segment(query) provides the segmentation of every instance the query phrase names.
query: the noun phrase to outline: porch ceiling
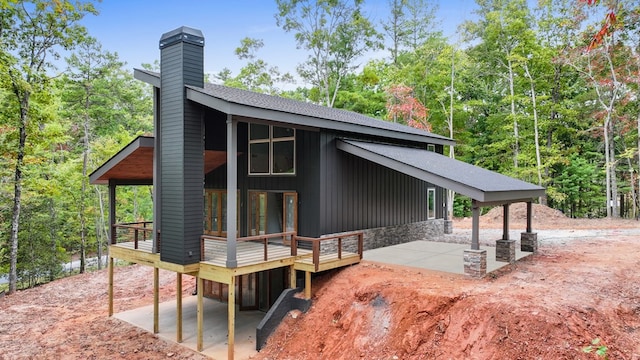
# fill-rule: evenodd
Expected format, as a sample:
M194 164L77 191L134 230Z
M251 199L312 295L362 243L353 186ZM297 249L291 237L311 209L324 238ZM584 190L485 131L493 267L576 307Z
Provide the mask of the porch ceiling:
M545 191L543 187L538 186L444 156L440 154L422 149L410 148L391 145L369 143L350 140L339 140L337 144L338 149L444 188L449 189L478 201L480 205L513 203L514 202L529 201L533 198L544 195Z
M97 169L89 175L91 184L108 184L110 180L117 180L119 184L147 184L151 185L153 180L153 167L154 137L144 136L139 136L126 146ZM226 151L205 150L204 169L206 174L222 165L226 163Z

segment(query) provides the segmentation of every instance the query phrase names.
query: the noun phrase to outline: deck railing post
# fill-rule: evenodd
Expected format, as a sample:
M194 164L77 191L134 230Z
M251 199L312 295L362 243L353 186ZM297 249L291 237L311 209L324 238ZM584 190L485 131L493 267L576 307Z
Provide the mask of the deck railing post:
M200 261L204 261L205 259L205 241L204 237L201 236L200 251L201 256L200 257Z
M297 235L293 234L295 235L292 235L291 248L291 256L297 256L297 250L298 242Z
M361 231L358 235L358 252L361 260L363 257L363 237L364 235Z
M116 235L117 230L117 226L114 224L112 224L111 227L112 230L110 236L111 234L111 244L116 244L117 242L117 233Z
M134 249L138 249L138 241L139 233L137 228L135 228L134 231Z
M315 271L317 272L319 268L320 246L320 241L321 240L317 239L312 242L313 258L313 262L315 267Z
M265 237L261 240L263 240L264 250L264 261L267 261L268 259L268 250L267 252L268 244L268 239L269 238Z
M342 237L338 237L338 259L342 259Z

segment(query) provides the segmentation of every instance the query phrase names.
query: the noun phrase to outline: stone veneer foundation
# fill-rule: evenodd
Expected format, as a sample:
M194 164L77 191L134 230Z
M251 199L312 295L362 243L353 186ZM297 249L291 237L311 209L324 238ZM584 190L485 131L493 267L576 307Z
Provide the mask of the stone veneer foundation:
M466 249L463 256L464 260L464 274L476 278L480 278L486 275L487 257L487 250L480 250Z
M516 261L515 240L496 240L496 261L506 262L510 263L514 263Z
M434 241L443 236L444 232L444 219L434 219L425 221L407 224L369 229L362 230L364 234L363 245L363 250L368 250L420 240ZM352 237L343 239L343 251L353 252L357 252L357 237ZM321 253L335 252L337 247L337 241L326 241L321 243ZM327 236L339 235L341 233L326 235Z
M522 232L521 235L521 251L526 252L538 253L537 252L538 248L537 233Z

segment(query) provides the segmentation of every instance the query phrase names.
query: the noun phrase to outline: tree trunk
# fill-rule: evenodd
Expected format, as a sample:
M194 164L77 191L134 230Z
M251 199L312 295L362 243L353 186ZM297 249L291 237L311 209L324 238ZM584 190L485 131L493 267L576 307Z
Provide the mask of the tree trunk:
M612 216L616 218L620 216L618 202L617 174L616 176L617 164L615 158L615 147L614 128L613 123L610 119L609 124L610 128L609 135L611 138L609 141L608 151L610 152L609 158L611 162L608 168L610 172L611 187L612 209Z
M89 152L89 117L88 112L90 104L89 101L88 88L87 90L87 94L85 98L85 111L83 127L84 131L83 143L84 141L81 187L79 210L81 242L80 247L80 273L84 273L86 269L86 227L85 204L87 181L88 154Z
M519 144L519 138L518 123L516 118L515 105L514 77L513 69L513 65L510 58L508 58L509 84L511 100L511 114L513 118L514 134L515 143L514 144L514 167L518 169Z
M455 69L455 57L456 53L454 48L452 51L451 74L449 105L449 115L448 124L449 136L452 140L454 136L453 106L454 102L454 91ZM453 209L455 194L454 190L448 190L447 202L448 220L453 220ZM454 150L454 146L449 146L449 157L453 160L455 157Z
M606 195L606 199L607 217L611 217L613 204L611 186L611 174L610 167L611 163L609 147L610 147L609 140L609 122L610 112L608 112L603 126L604 130L605 154L605 167Z
M49 270L49 280L50 282L55 280L54 266L58 266L57 251L56 230L54 226L56 223L56 215L54 203L53 199L49 199L48 203L49 207L50 222L51 222L49 227L51 244L51 249L53 257L51 263L51 267Z
M537 110L536 95L534 83L533 79L529 71L528 65L525 62L524 67L525 73L530 82L532 105L533 109L534 125L534 136L536 156L536 161L538 180L538 185L542 187L542 171L539 138L538 119ZM542 195L539 199L539 203L543 204L542 203ZM545 203L546 206L546 200Z
M20 102L20 113L19 140L14 177L14 198L12 212L12 219L10 239L10 261L9 284L8 294L14 293L17 289L17 268L18 246L18 237L20 221L21 202L22 190L22 169L24 161L26 140L27 136L28 114L30 93L26 90L20 97L21 93L17 88L17 84L14 84L14 91Z

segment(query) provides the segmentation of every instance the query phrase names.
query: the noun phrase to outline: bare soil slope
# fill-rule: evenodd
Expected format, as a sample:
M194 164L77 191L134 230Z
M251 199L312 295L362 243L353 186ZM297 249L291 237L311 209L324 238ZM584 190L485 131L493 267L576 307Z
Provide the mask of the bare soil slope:
M640 359L640 240L634 235L570 240L569 245L554 245L541 248L539 254L480 280L419 269L364 262L360 265L325 275L317 279L314 286L314 304L307 314L287 318L257 358L264 359L596 359L597 355L585 353L581 350L597 337L607 346L609 359ZM572 220L548 208L541 207L534 210L538 215L538 222L563 229L614 229L637 228L640 224L634 221L612 220ZM480 223L484 228L502 227L502 212L500 208L484 216ZM527 210L515 208L510 213L512 221L524 223ZM456 221L456 226L470 226L470 218Z
M580 350L596 337L608 346L609 359L640 359L640 239L631 236L617 235L599 238L577 239L565 245L546 245L540 249L540 254L483 280L471 280L463 277L417 269L369 263L326 274L314 280L314 304L308 313L286 319L256 359L596 359L596 355L584 353ZM0 359L204 359L201 355L107 316L107 277L106 270L72 277L0 298ZM116 270L116 312L152 304L152 269L140 266L129 266ZM629 221L577 221L561 217L554 223L557 228L637 228L640 223ZM161 300L175 297L175 274L160 271ZM501 226L502 219L483 217L481 227ZM184 277L184 296L193 290L193 278ZM461 219L455 222L456 227L466 227L470 220ZM511 216L516 223L516 209L511 209Z
M107 272L104 270L61 279L48 284L0 298L0 359L188 359L206 359L206 357L176 344L167 342L147 332L114 318L109 318L107 308ZM118 268L114 275L116 284L114 298L114 312L121 312L153 303L152 281L153 273L152 268L135 265ZM175 274L160 270L160 300L175 299ZM193 278L185 276L183 288L185 296L193 290Z

